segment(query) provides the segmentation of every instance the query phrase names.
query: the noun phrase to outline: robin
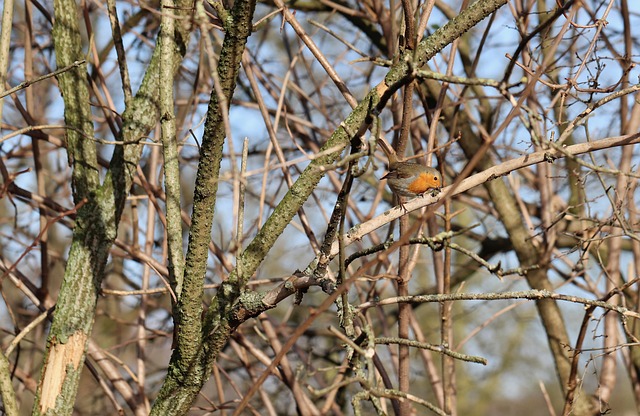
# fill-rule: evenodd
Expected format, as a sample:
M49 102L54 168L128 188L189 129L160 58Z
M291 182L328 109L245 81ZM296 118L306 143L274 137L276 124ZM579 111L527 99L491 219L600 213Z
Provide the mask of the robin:
M439 190L443 184L442 177L439 171L432 167L428 167L417 163L392 161L389 165L389 172L381 178L386 180L393 193L399 197L415 197L421 195L431 190ZM406 209L401 200L400 203L406 213Z
M439 171L432 167L428 167L421 164L403 161L400 161L394 149L389 144L384 137L380 136L377 142L387 157L389 164L389 172L381 178L386 179L389 186L393 192L398 198L400 206L407 212L401 197L407 197L412 198L423 194L430 190L439 190L443 185L442 176Z

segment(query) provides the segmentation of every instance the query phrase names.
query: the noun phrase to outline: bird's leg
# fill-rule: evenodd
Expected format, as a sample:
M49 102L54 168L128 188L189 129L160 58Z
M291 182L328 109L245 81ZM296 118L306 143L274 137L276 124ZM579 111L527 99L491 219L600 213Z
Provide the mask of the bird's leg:
M397 196L398 202L400 206L403 210L406 215L408 212L408 211L404 204L404 197L400 196Z
M428 189L424 192L419 195L421 197L425 197L427 194L433 197L436 197L441 191L441 189L439 188L430 188L432 189Z

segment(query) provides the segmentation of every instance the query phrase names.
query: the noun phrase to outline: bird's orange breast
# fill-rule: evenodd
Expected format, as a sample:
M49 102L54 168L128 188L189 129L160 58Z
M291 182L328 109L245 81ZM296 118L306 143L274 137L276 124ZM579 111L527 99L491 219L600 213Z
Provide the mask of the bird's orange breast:
M441 186L440 182L437 177L432 174L427 173L423 171L414 181L409 184L408 189L411 192L417 194L422 194L428 190L438 188Z

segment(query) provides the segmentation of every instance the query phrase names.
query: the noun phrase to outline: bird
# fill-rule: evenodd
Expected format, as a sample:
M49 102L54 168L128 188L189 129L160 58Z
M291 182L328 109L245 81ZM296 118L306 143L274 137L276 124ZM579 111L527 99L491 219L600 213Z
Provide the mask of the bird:
M393 161L389 165L389 172L383 176L382 179L387 179L387 183L393 193L400 197L414 197L422 195L428 191L433 190L438 190L443 186L442 176L439 171L432 167L425 166L418 163ZM400 201L401 207L406 211L404 204Z
M400 160L395 150L381 135L377 142L385 154L388 160L388 173L383 176L382 179L387 179L387 183L392 191L397 196L400 205L406 213L408 211L404 205L401 197L408 197L410 198L422 195L428 191L435 191L440 189L443 185L442 175L437 169L417 163Z

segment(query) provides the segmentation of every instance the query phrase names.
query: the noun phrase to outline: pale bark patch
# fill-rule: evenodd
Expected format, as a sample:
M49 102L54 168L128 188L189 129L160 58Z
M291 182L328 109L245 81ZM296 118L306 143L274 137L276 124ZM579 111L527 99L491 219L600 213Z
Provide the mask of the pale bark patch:
M77 371L81 363L85 345L87 338L83 332L79 331L69 337L67 343L53 343L46 362L42 387L42 395L40 403L40 412L44 413L49 409L55 407L56 400L61 392L64 380L66 376L67 370L73 371ZM68 368L69 365L73 367Z

